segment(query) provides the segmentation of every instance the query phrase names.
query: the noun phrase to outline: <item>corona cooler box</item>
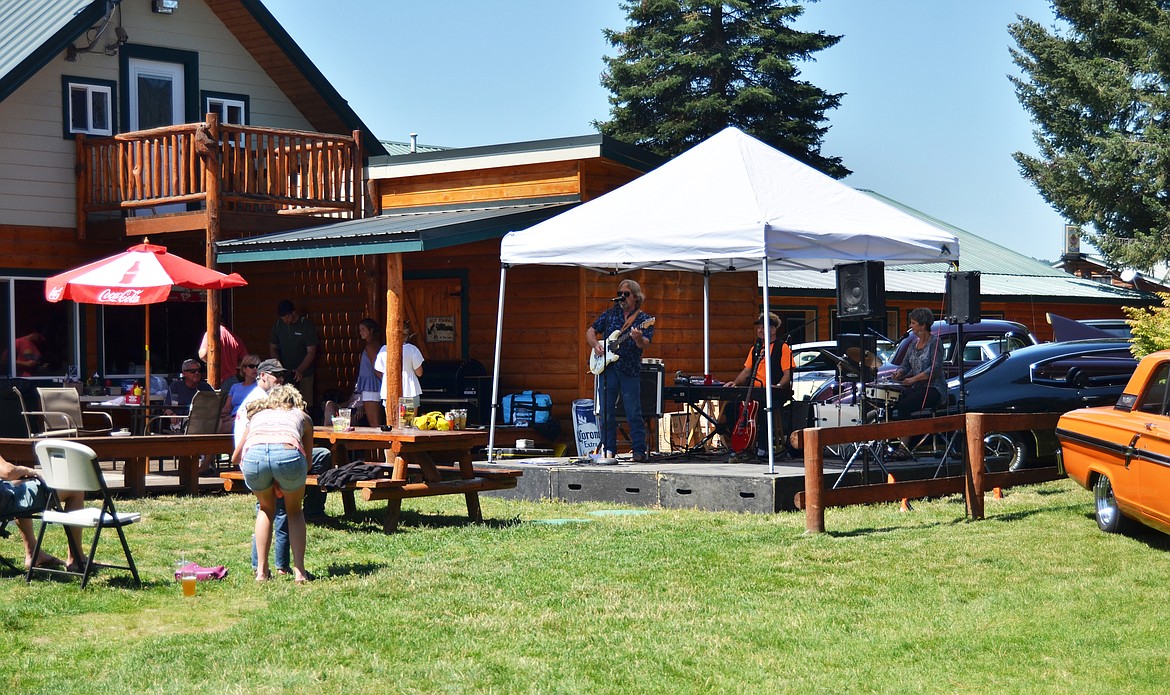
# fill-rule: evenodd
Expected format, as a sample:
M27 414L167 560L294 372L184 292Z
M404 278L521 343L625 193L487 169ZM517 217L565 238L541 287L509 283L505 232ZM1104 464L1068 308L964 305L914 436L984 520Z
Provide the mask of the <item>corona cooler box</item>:
M551 397L538 391L527 390L518 394L510 394L503 397L502 402L504 425L530 426L535 423L544 423L550 421L551 409Z

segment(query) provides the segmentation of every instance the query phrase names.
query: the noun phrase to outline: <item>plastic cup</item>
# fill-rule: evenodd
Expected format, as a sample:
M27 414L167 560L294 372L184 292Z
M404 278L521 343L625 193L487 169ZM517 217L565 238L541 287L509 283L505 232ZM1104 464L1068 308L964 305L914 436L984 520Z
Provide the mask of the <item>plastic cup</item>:
M336 432L344 432L349 428L350 420L348 413L344 414L338 414L333 416L332 421L333 430Z
M193 564L182 559L175 563L175 574L181 584L183 597L192 597L196 595L196 577Z

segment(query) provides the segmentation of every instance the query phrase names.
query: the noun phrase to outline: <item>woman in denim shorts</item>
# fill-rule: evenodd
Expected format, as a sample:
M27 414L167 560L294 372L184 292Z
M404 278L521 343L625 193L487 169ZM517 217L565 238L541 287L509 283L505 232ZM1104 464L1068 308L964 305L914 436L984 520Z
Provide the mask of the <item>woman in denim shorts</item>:
M305 411L303 397L293 385L280 385L269 391L267 397L248 404L250 419L232 459L239 464L247 485L257 498L259 508L255 523L255 535L257 551L256 581L265 581L270 578L269 557L277 495L282 495L287 513L294 577L297 584L309 581L312 577L304 568L306 530L302 505L308 463L306 453L313 448L313 423Z

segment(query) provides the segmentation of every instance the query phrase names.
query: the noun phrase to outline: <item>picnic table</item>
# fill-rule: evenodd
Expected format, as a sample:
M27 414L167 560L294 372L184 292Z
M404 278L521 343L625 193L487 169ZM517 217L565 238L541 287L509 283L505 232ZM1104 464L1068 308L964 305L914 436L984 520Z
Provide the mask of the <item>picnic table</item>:
M173 457L177 459L180 485L185 492L192 494L198 493L198 473L201 455L230 454L234 449L232 434L178 435L87 436L67 438L72 441L86 445L95 451L99 460L125 460L124 484L133 496L142 496L146 490L146 477L149 460L153 458ZM0 438L0 455L11 462L35 467L36 459L33 446L38 439L20 438Z
M447 494L464 494L469 518L477 522L483 521L478 492L514 488L522 472L518 470L476 469L473 465L471 451L473 447L487 445L489 432L480 430L441 431L397 428L387 431L371 427L360 427L340 432L327 427L315 427L314 442L331 447L335 466L350 462L350 451L384 451L389 474L386 478L357 482L341 491L346 515L351 516L355 510L353 496L359 489L365 501L387 500L387 507L383 527L386 533L396 532L399 523L402 499ZM233 471L219 474L225 481L225 489L230 490L244 478L241 472ZM307 476L306 485L317 485L316 476Z

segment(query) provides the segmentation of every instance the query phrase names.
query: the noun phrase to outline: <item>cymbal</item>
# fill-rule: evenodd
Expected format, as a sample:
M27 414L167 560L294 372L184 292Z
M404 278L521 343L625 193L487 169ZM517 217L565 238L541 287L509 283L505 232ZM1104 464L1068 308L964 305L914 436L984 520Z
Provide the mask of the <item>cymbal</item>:
M851 347L846 350L846 356L855 363L862 364L867 367L875 369L880 367L883 363L880 357L868 350L865 353L865 357L864 364L860 358L861 354L861 349L857 347Z

